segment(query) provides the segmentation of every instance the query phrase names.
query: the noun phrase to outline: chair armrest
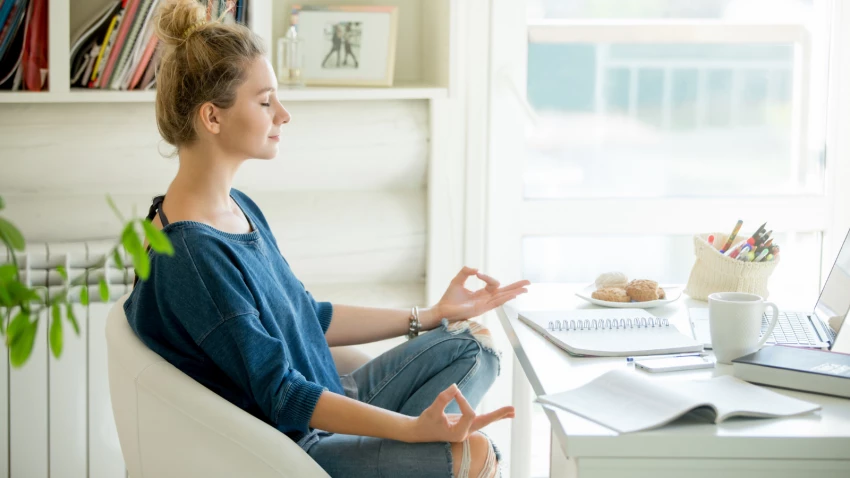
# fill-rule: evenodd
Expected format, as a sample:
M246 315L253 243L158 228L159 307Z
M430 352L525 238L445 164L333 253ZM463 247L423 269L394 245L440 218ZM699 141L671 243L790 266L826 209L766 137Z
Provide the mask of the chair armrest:
M145 476L197 476L214 477L239 476L292 478L308 476L315 477L329 477L297 444L278 430L234 406L202 385L188 378L168 363L162 362L148 367L137 379L138 421L139 442L145 445L141 446L142 466Z
M372 359L372 357L355 346L338 346L336 347L331 347L330 350L339 374L344 375L349 374Z

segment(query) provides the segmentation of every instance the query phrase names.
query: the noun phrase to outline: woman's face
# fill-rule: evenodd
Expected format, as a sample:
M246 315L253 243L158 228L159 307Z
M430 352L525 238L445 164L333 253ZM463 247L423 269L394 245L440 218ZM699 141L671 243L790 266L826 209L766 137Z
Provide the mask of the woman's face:
M271 159L277 156L282 125L289 122L291 118L289 113L277 99L277 81L270 63L264 58L258 58L251 62L246 73L246 80L237 89L237 96L233 107L221 111L220 129L218 140L220 145L230 154L244 158Z

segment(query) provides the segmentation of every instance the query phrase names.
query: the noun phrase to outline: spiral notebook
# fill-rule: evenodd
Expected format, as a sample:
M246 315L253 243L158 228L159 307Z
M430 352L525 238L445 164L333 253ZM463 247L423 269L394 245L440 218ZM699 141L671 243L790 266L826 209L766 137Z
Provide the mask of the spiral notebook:
M683 334L666 319L661 319L642 309L580 309L564 311L531 311L519 313L519 319L530 326L549 340L572 355L583 356L632 356L690 352L698 352L703 350L703 344Z

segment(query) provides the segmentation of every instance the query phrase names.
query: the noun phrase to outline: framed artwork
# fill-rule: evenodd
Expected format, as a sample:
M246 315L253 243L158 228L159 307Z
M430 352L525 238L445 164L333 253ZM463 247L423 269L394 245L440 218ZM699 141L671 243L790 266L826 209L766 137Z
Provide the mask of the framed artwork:
M292 10L292 21L302 42L303 54L303 81L307 85L382 86L392 86L395 62L398 16L398 6L331 6L293 5Z

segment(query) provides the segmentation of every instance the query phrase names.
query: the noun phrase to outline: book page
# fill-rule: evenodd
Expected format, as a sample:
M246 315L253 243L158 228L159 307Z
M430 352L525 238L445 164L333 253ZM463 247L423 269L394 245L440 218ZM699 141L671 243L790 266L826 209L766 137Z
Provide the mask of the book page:
M574 390L539 397L537 402L561 408L622 433L637 431L657 427L672 421L705 402L701 399L679 393L675 388L653 382L629 369L608 372L589 383Z
M716 424L732 416L765 417L791 416L820 409L819 405L785 396L765 388L745 382L729 375L702 381L692 381L680 383L678 390L680 394L690 396L692 400L700 399L713 404L717 411Z

